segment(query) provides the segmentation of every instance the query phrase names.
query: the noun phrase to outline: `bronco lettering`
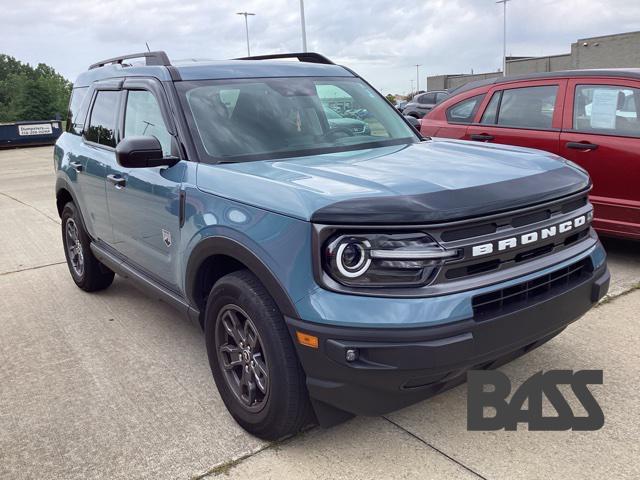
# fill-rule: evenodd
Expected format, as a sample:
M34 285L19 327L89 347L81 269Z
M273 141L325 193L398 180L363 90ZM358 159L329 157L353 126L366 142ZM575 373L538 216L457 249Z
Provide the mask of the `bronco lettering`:
M472 246L472 256L476 257L515 248L519 246L534 243L540 239L544 240L555 236L559 233L565 233L575 228L585 225L587 222L587 215L582 215L571 220L565 221L556 225L525 233L521 235L504 239L494 242L490 242L483 244Z

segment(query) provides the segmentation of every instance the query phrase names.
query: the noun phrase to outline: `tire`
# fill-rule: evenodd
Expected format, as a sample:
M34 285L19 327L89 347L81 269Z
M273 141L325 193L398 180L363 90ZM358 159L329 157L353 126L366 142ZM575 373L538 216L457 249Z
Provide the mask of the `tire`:
M205 314L205 332L207 351L211 370L219 392L227 408L237 423L250 433L265 440L276 440L296 433L303 427L313 421L304 374L282 315L273 300L259 280L250 271L242 270L227 275L218 280L209 294Z
M88 292L103 290L110 286L114 278L114 273L95 258L90 248L90 240L76 207L73 202L68 202L64 207L61 218L62 222L62 238L67 264L72 277L78 287Z

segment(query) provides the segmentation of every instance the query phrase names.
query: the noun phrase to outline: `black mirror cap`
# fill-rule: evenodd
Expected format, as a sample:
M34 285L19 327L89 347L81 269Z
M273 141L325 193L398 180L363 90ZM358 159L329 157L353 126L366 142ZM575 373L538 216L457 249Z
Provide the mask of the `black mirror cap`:
M164 158L161 145L158 139L152 136L128 136L116 145L116 158L119 165L126 168L143 168L163 166L171 166L177 162L172 158Z

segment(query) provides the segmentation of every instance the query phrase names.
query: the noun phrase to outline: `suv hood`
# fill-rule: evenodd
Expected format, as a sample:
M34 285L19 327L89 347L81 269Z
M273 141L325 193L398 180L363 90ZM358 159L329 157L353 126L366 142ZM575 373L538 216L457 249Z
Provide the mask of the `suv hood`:
M319 223L362 224L427 223L449 221L515 209L558 198L589 189L589 177L582 169L553 154L537 150L509 146L480 144L472 142L437 139L415 144L275 160L213 165L198 164L197 185L201 190L272 211Z

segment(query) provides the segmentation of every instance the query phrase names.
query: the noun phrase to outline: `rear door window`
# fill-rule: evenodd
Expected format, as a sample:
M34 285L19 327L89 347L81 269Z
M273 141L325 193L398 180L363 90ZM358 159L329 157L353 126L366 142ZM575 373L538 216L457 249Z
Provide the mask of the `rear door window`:
M425 94L420 97L419 103L428 104L432 104L436 103L435 97L435 93L427 93L429 94Z
M437 103L440 102L448 97L448 94L444 92L441 92L436 94L436 101Z
M118 104L120 96L120 91L98 91L94 102L88 127L85 132L85 137L87 141L110 147L116 147L116 124L118 112Z
M498 110L502 94L502 90L494 93L482 116L480 123L485 124L493 124L497 123L498 114Z
M551 129L558 88L558 85L548 85L510 89L499 91L494 94L482 118L481 123L505 126L538 129Z
M626 136L640 136L640 120L638 114L640 107L640 89L624 86L602 85L576 85L574 101L573 122L574 130Z

